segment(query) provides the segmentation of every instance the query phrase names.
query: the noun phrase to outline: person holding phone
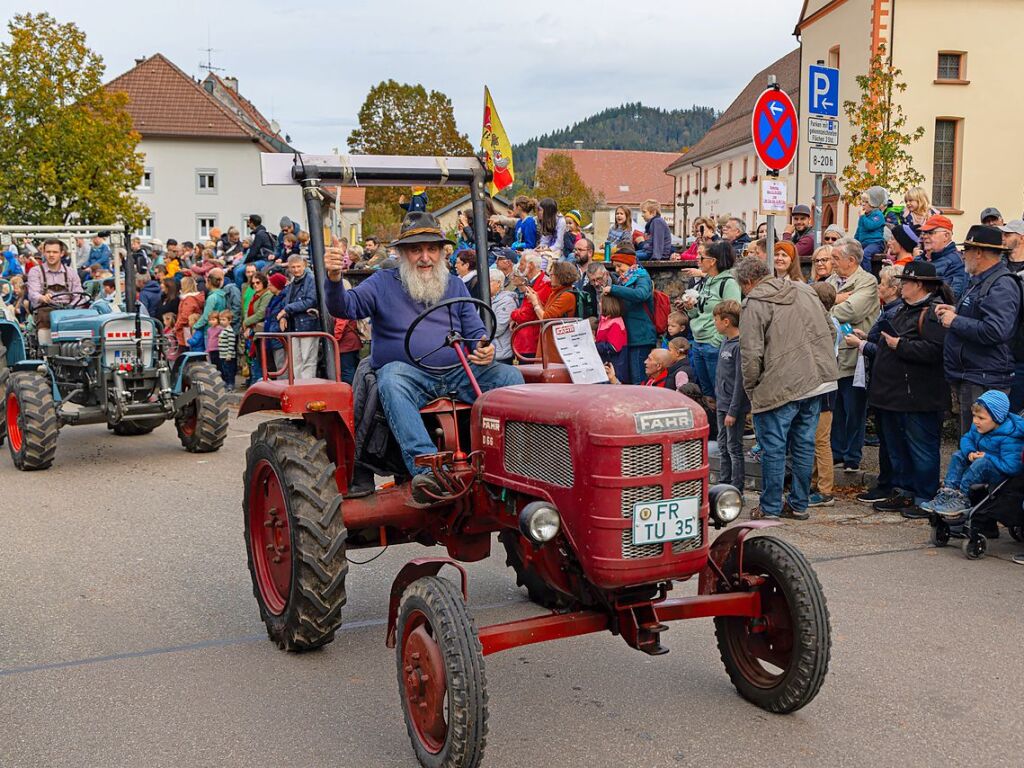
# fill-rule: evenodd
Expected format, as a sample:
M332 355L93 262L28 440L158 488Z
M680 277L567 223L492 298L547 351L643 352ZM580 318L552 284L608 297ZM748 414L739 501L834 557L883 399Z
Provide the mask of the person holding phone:
M900 513L907 518L927 517L919 505L933 498L939 486L942 417L949 406L949 388L944 379L943 350L947 330L940 321L935 309L944 303L950 290L937 275L934 264L914 260L899 274L889 274L887 282L898 282L902 303L888 317L884 314L875 327L880 329L872 352L868 351L869 341L858 334L847 336L847 344L858 347L874 357L868 385L868 404L876 411L881 434L880 452L884 450L891 468L890 496L872 503L875 510Z

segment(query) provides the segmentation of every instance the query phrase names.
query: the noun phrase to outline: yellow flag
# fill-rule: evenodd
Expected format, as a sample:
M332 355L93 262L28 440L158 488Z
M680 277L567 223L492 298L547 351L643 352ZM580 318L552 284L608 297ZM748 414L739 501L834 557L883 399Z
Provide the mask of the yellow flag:
M511 145L498 115L488 88L485 85L485 98L483 124L482 149L485 155L487 168L492 172L493 176L489 192L492 197L502 190L512 185L514 181L514 169Z

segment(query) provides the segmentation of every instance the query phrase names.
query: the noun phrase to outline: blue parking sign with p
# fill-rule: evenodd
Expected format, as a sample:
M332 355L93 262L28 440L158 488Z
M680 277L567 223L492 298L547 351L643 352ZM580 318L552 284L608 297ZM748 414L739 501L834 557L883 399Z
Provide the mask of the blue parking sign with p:
M809 72L808 88L810 107L809 112L816 115L832 117L838 117L839 97L839 70L817 65L810 65Z

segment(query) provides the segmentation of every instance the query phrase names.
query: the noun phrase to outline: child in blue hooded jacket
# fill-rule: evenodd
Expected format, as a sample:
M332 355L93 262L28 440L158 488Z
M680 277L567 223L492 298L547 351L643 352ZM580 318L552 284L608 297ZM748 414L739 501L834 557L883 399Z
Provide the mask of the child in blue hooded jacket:
M972 428L961 438L959 450L953 455L943 484L934 499L921 505L923 510L946 516L956 516L970 508L968 493L972 485L979 484L993 485L1021 472L1024 449L1024 418L1010 412L1009 400L1006 394L997 390L988 390L981 395L972 407Z

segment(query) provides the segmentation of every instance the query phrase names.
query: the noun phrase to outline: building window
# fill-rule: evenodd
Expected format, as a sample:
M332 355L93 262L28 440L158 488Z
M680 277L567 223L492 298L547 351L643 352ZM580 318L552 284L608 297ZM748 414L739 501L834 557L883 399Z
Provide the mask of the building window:
M733 163L731 160L728 165L727 187L731 187L733 182Z
M937 75L937 80L944 81L965 82L965 54L962 52L939 52L938 56Z
M740 181L744 184L747 182L748 176L748 164L749 158L744 157L743 162L743 172L742 177Z
M145 218L141 227L135 230L134 235L140 237L149 238L153 238L153 221L152 216Z
M207 194L216 194L218 190L217 173L215 169L197 169L196 174L196 178L197 192Z
M840 46L836 45L829 50L828 59L828 67L839 69L840 65Z
M958 174L960 119L936 119L935 127L932 195L933 205L943 209L955 209L957 205L959 172Z
M137 188L138 191L143 191L148 192L153 191L153 169L147 166L144 170L142 178Z
M199 214L197 217L197 238L200 240L208 240L210 236L210 231L217 226L217 217L213 214Z

